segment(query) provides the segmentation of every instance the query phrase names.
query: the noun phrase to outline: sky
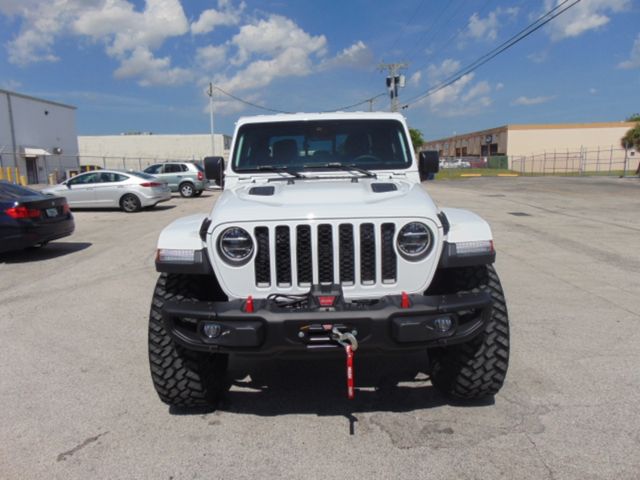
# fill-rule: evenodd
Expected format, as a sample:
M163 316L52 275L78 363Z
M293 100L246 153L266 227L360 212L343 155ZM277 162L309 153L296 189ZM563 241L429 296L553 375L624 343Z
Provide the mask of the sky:
M381 63L405 63L406 87L399 89L399 99L410 126L421 130L426 140L513 123L546 123L620 121L640 110L640 0L584 0L504 53L450 85L426 97L420 97L509 38L563 0L406 0L399 2L376 0L309 1L249 0L0 0L0 88L77 106L77 128L79 135L105 135L136 131L162 133L209 133L209 81L221 90L214 90L215 132L232 135L235 121L241 116L270 113L226 95L269 109L291 112L307 112L343 109L388 111L391 107Z

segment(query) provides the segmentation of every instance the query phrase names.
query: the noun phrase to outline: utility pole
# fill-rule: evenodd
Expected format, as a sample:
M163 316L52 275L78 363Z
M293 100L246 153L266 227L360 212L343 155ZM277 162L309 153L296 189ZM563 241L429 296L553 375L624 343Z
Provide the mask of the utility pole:
M389 91L392 112L396 112L399 110L398 87L404 88L405 84L405 76L399 74L399 70L408 68L408 63L393 63L389 64L381 63L378 67L380 71L387 71L388 75L386 79L386 84Z
M215 157L215 147L214 124L214 108L213 99L214 87L212 83L210 82L206 93L209 97L210 122L211 147L211 155Z

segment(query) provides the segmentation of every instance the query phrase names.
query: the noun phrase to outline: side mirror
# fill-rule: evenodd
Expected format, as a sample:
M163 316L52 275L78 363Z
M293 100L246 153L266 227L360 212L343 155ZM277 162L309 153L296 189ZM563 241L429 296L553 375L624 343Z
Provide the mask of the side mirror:
M439 170L439 155L438 151L432 150L430 151L423 151L419 152L419 173L421 181L428 180L432 180L434 176Z
M224 180L224 161L223 157L205 157L203 161L204 165L205 175L207 179L212 180L219 186L223 188Z

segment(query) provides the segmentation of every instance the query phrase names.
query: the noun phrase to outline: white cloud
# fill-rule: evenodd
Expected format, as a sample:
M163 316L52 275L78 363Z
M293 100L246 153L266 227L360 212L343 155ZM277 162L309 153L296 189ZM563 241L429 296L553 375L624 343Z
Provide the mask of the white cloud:
M209 33L219 26L232 26L240 23L241 15L247 5L242 1L238 6L233 5L230 0L218 0L218 9L210 9L203 11L200 15L199 19L191 24L191 32L196 35Z
M9 79L4 81L0 82L0 88L6 90L15 91L21 87L22 83L18 81Z
M427 67L426 72L427 78L430 84L434 84L438 82L447 78L460 69L461 65L459 61L452 59L448 58L443 61L440 65L431 64Z
M254 55L266 55L274 57L290 49L296 49L304 51L309 54L324 55L327 41L325 35L315 36L309 35L290 19L279 15L272 15L267 18L241 27L239 33L234 36L231 41L238 51L233 63L237 65L243 64Z
M52 52L55 41L63 35L83 36L104 44L108 55L118 59L121 63L114 75L118 78L138 77L142 85L168 85L180 83L186 76L186 70L181 68L171 68L169 57L155 58L151 52L159 47L169 38L183 35L189 31L189 25L179 0L146 0L143 11L137 11L130 0L51 0L47 2L26 0L20 9L17 0L0 0L0 11L22 17L21 28L17 36L6 45L9 53L9 61L19 65L47 61L57 61L58 57ZM141 69L137 65L146 65L150 70Z
M487 94L492 90L487 81L483 81L473 84L475 73L470 73L463 76L455 82L437 91L418 103L425 105L433 113L445 117L449 117L467 115L472 115L480 113L487 107L492 104L492 100Z
M544 51L540 51L542 52L535 52L528 55L527 54L527 58L531 61L535 63L542 63L546 61L548 57L548 52Z
M511 102L511 105L516 106L531 106L546 103L556 97L552 96L540 96L534 97L520 96Z
M196 54L196 65L207 71L213 71L225 65L227 47L223 45L218 46L211 45L197 49Z
M373 54L367 45L363 41L359 41L339 52L335 57L326 60L321 63L320 69L341 68L341 67L360 68L370 66L373 60Z
M477 39L482 39L491 41L496 40L498 33L498 29L501 24L501 19L508 18L512 19L516 17L519 11L516 7L504 9L500 7L489 13L486 18L483 19L478 13L473 13L469 19L467 29L467 34L470 38Z
M249 90L266 86L276 78L296 76L306 76L313 72L315 67L314 58L323 58L326 53L326 37L309 35L290 19L279 15L271 15L269 17L241 27L239 33L232 38L230 45L237 49L237 54L231 60L231 64L237 67L244 66L230 78L220 77L216 78L216 82L229 91ZM356 45L355 52L365 50Z
M553 40L560 40L566 38L577 37L588 31L600 28L609 22L611 14L623 12L631 7L631 0L583 0L549 23L549 31L550 35ZM544 6L546 11L560 4L562 0L545 0Z
M632 47L629 59L618 64L618 68L627 69L640 68L640 33L636 38Z
M468 102L473 99L490 93L491 89L490 84L486 81L481 81L470 88L467 93L464 94L461 98L463 102Z
M138 82L141 86L160 85L168 86L181 84L191 79L192 75L189 70L181 68L171 68L171 62L168 57L162 58L155 58L151 52L144 47L138 47L132 53L130 57L123 60L120 66L114 73L115 78L121 79L128 78L138 78Z
M504 88L504 84L500 82L497 85L496 83L495 90L498 91L499 91L503 89Z
M107 51L112 56L121 57L139 47L151 49L159 48L167 38L183 35L189 31L189 25L181 4L179 0L146 0L146 5L144 11L140 12L135 11L133 4L126 0L107 0L102 8L89 10L82 12L73 25L75 32L100 40L104 41L108 44Z
M417 86L419 85L422 78L422 73L421 71L417 71L410 76L409 80L409 84L413 86Z

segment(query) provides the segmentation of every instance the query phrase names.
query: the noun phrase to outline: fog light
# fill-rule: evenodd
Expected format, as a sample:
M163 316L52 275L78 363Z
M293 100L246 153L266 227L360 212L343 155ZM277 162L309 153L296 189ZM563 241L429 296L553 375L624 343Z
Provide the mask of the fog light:
M210 339L216 338L220 336L222 329L220 325L215 323L207 322L203 324L203 331L204 335Z
M431 321L436 330L441 333L445 333L451 330L453 323L451 317L439 317Z

